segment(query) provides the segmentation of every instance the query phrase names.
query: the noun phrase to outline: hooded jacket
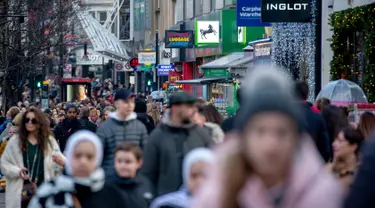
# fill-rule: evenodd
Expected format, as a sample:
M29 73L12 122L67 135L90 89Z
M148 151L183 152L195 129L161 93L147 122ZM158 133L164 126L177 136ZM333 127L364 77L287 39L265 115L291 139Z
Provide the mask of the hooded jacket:
M67 118L65 119L55 127L54 132L55 137L58 142L60 146L61 151L64 152L67 141L70 136L81 129L81 125L77 118L72 121L69 121Z
M132 113L122 122L117 116L117 111L109 114L110 119L101 124L97 130L97 134L101 140L103 144L104 151L104 155L103 159L102 166L107 176L110 176L114 174L114 152L118 144L122 142L133 142L137 144L142 148L146 145L147 141L147 130L143 123L137 119L136 113Z
M165 194L178 190L183 183L182 176L182 163L185 156L189 151L199 147L209 147L213 143L206 131L193 123L181 126L177 126L171 123L170 115L170 111L166 111L161 121L161 123L151 134L144 152L144 163L142 167L141 172L150 180L155 196L159 196Z

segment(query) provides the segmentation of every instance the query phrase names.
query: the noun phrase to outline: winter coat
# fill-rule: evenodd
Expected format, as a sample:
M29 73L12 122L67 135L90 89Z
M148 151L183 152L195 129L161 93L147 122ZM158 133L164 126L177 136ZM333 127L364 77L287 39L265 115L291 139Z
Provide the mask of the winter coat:
M375 139L373 134L372 138L369 138L368 143L364 147L362 157L361 165L358 170L354 181L351 185L350 193L345 202L344 208L370 208L375 207L375 177L374 179L375 171Z
M146 126L148 134L150 134L153 129L155 128L155 124L153 118L146 113L137 113L137 119L140 121Z
M110 118L100 125L97 130L97 134L101 140L103 144L104 150L104 155L103 159L102 166L106 174L106 176L110 176L114 175L114 152L119 143L126 142L133 142L137 144L142 148L146 145L148 136L146 127L144 125L141 121L137 120L137 116L136 113L131 113L125 121L119 120L117 116L117 111L109 114Z
M204 127L208 128L210 137L216 145L217 144L222 143L224 139L225 134L224 133L220 126L218 124L210 122L206 122L204 125Z
M301 141L300 149L297 154L293 163L289 177L285 181L285 189L278 194L282 196L278 208L341 208L344 192L342 186L327 169L324 165L318 154L314 145L310 140L306 138ZM270 190L266 188L261 180L254 175L250 175L243 187L238 194L238 205L243 208L274 208L276 199L271 197ZM207 180L202 186L202 189L197 193L195 198L191 207L198 208L221 208L219 199L225 190L222 184L223 178L220 171L219 172L216 165L215 165L209 169ZM228 154L223 144L217 151L218 155ZM356 206L361 208L364 206Z
M121 193L123 199L126 205L125 207L138 208L148 208L151 203L153 199L153 197L149 181L144 177L139 174L134 179L126 178L128 179L120 178L120 177L116 175L112 177L108 180L108 183L115 185L118 189L119 193Z
M161 121L161 123L151 134L144 152L144 162L141 171L150 181L154 192L155 197L175 191L179 189L183 183L182 178L182 163L186 154L193 149L200 147L210 147L213 143L206 131L193 123L182 126L176 126L171 123L170 118L169 111L167 111Z
M24 163L21 149L19 144L20 142L18 135L14 135L8 142L4 152L1 158L1 170L5 177L6 183L6 208L21 208L21 194L24 182L20 175L20 170L24 167ZM56 175L55 171L59 166L53 162L52 157L52 153L59 149L59 147L55 139L50 135L51 148L50 146L47 151L44 155L44 180L46 181L54 179Z
M320 154L325 161L328 162L331 157L332 153L332 146L329 138L327 129L325 121L322 115L313 111L308 104L303 103L302 105L303 113L305 117L305 127L306 133L308 133L313 139Z
M61 151L64 152L67 140L72 134L80 130L81 130L81 125L77 118L72 121L70 122L69 123L68 119L65 119L55 127L54 132L53 130L56 139L60 146Z
M97 129L97 125L91 121L90 121L88 117L81 117L79 120L81 127L82 130L88 130L94 133L95 133Z

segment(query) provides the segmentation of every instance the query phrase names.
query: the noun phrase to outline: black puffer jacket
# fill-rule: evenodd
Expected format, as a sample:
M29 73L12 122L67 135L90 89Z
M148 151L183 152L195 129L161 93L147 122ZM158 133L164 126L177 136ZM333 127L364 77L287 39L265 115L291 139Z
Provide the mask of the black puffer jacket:
M151 116L150 116L146 113L137 113L137 120L141 121L146 127L148 134L150 134L153 129L154 131L155 126L154 121Z
M128 178L127 179L123 178L118 177L120 176L115 175L108 180L109 183L116 186L124 201L126 205L125 207L138 208L148 208L151 203L153 199L153 197L149 181L144 177L139 174L138 174L136 178L132 179Z
M54 132L55 137L59 144L60 148L61 151L64 152L67 140L72 134L80 130L81 130L81 125L77 118L72 121L67 120L69 119L64 119L63 122L60 123L55 127Z

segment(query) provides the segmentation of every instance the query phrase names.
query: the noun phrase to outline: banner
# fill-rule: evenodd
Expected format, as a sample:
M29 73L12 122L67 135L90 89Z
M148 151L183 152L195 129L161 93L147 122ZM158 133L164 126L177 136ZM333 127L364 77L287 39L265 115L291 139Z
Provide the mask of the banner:
M182 31L170 30L166 30L165 33L165 48L193 48L194 46L194 32L192 31Z
M138 55L138 63L141 64L155 64L156 62L156 53L154 52L139 52Z
M237 10L236 8L237 16L237 26L240 27L251 27L266 26L270 26L270 23L262 23L261 20L261 0L237 0Z
M169 64L160 64L162 65L158 65L157 68L158 69L157 72L158 76L167 76L169 75L169 71L174 71L174 65L172 64L167 65Z
M295 0L262 0L261 16L262 22L310 22L312 19L312 15L311 0L300 0L296 3Z

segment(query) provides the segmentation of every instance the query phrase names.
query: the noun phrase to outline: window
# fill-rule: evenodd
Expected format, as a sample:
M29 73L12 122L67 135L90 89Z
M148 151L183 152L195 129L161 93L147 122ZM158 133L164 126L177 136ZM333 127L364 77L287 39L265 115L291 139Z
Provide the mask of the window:
M235 4L235 0L226 0L224 1L225 5L226 6L230 5Z
M95 20L96 18L95 11L89 11L89 13Z
M98 12L99 14L99 22L102 24L104 24L107 18L107 12Z

